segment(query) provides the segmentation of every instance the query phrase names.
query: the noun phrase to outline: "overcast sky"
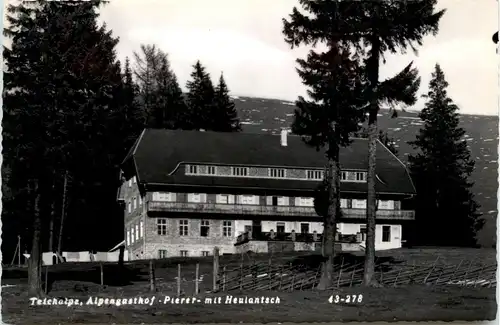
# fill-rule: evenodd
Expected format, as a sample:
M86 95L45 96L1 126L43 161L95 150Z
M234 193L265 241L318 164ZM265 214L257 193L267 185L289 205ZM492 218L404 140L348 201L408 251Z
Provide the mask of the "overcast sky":
M293 101L300 95L305 94L305 89L295 71L295 58L306 56L307 48L292 50L283 40L281 19L289 14L297 0L113 0L102 11L101 18L119 39L118 52L121 59L139 49L140 44L155 44L169 54L172 67L183 88L195 63L199 58L211 74L214 81L223 73L233 95L275 98ZM448 9L440 24L440 31L437 37L428 36L416 57L412 52L405 55L387 56L387 61L382 70L382 77L391 76L413 60L418 68L422 79L421 93L425 92L432 71L436 62L441 65L449 83L449 93L461 109L461 113L496 115L498 111L498 58L491 38L494 31L498 29L498 2L494 0L440 0L439 7ZM413 109L420 109L423 105L421 100Z

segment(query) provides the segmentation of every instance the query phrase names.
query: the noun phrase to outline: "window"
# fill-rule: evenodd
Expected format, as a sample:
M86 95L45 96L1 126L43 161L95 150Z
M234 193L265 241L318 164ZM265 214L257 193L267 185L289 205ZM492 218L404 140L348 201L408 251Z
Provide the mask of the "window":
M133 226L131 229L131 241L132 245L134 243L136 239L135 238L135 234L134 230L135 230Z
M130 234L130 230L127 230L127 246L130 246L131 242Z
M131 213L132 211L132 206L131 202L128 202L128 213Z
M306 234L309 233L309 223L302 223L300 224L301 228L301 232L302 234Z
M394 208L394 201L390 200L379 200L378 203L378 209L389 210L395 209Z
M348 206L347 199L341 199L340 202L340 207L343 208L348 208Z
M188 202L197 203L203 202L202 201L201 194L197 193L189 193L188 196Z
M202 251L202 256L207 257L205 256L209 256L209 251Z
M138 200L139 198L139 206L143 205L142 204L142 198L139 194Z
M172 201L172 195L171 193L163 192L154 192L153 195L152 200L154 201L165 202Z
M158 258L162 259L167 258L167 250L158 250Z
M137 206L137 200L134 196L133 201L133 210L136 210Z
M366 180L366 173L364 172L357 172L355 173L356 177L355 180L359 182L365 182Z
M258 197L250 195L240 195L239 198L240 204L252 205L259 204L256 202Z
M187 257L188 255L188 251L186 250L182 250L181 249L180 254L182 257Z
M188 236L188 220L179 220L179 235L182 236Z
M287 176L285 176L286 174L285 169L281 169L271 168L268 171L268 176L274 178L284 178Z
M284 233L285 231L285 223L281 222L277 222L277 228L276 226L277 232L278 233Z
M299 200L299 205L302 206L314 206L314 200L313 198L305 197L301 197Z
M248 176L248 168L244 167L232 167L232 176Z
M353 199L352 202L352 207L356 209L366 209L366 200L361 200Z
M288 206L289 204L289 198L287 197L278 197L277 200L277 205L280 206Z
M382 242L390 242L391 226L382 226Z
M207 174L210 175L216 175L216 167L214 166L207 166Z
M160 235L167 235L167 219L159 218L161 219L157 219L157 234Z
M209 227L210 229L209 221L207 220L203 220L201 221L200 232L200 236L204 237L208 237L209 235Z
M343 171L341 173L341 181L343 181L347 180L347 172Z
M142 238L144 235L144 223L141 219L140 224L140 230L139 228L140 232L140 237Z
M128 182L128 186L129 188L132 187L132 180L131 178Z
M136 176L135 176L131 179L133 180L133 184L136 184Z
M188 174L198 174L198 166L196 165L188 165L187 175Z
M232 236L232 222L230 221L223 221L223 236L228 237Z
M366 225L360 225L360 233L365 234L367 233L367 229Z
M220 194L222 195L217 195L216 199L216 203L224 204L228 204L229 202L229 196L224 194Z
M139 229L139 225L138 224L135 226L135 230L137 239L141 238L140 235Z
M316 180L322 180L324 172L319 170L307 170L307 179Z

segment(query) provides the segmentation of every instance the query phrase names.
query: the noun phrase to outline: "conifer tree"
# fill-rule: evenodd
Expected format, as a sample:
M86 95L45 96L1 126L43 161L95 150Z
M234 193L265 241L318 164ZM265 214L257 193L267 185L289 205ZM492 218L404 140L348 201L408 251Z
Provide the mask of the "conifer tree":
M397 75L384 81L380 81L379 70L385 52L398 53L410 48L416 51L416 45L421 45L423 37L428 34L437 34L440 19L445 10L434 12L438 0L401 1L397 0L352 2L350 11L351 23L346 29L346 41L366 55L365 66L366 77L368 81L365 94L370 103L367 108L368 116L368 143L367 200L367 233L365 255L364 286L377 286L378 282L374 279L375 259L376 195L376 155L377 139L379 135L377 120L381 102L385 101L393 106L398 104L413 105L416 100L416 93L419 87L420 81L411 63Z
M124 120L121 122L122 130L121 136L124 146L124 150L128 150L133 144L145 126L145 114L143 106L139 103L138 98L139 88L133 79L133 73L130 66L130 61L127 56L123 73L123 82L121 92L122 93L121 98L123 101L122 110L117 112L117 118ZM126 155L124 151L123 156Z
M182 90L178 82L176 75L172 72L172 76L167 86L166 92L167 94L167 101L166 105L170 115L170 124L168 128L175 129L189 129L189 123L187 115L187 107Z
M425 124L418 134L415 141L409 142L418 152L413 155L409 156L410 168L417 191L416 232L426 233L417 244L447 246L475 246L475 234L483 226L483 220L479 219L478 206L474 199L471 189L473 185L469 178L474 168L474 162L471 158L465 137L465 130L459 126L459 119L458 108L448 96L447 91L447 84L444 74L439 65L436 65L429 86L429 92L424 96L428 100L419 116Z
M325 149L325 171L324 180L317 188L315 202L316 209L324 218L323 243L323 258L321 276L317 289L324 290L332 284L333 279L334 241L337 228L336 224L341 212L340 207L340 147L350 145L349 135L358 130L358 124L363 116L362 110L366 104L362 94L364 81L359 59L352 54L349 47L342 44L342 26L349 23L344 17L346 6L336 7L334 12L331 11L332 7L323 6L313 1L300 1L302 8L312 16L306 16L294 8L289 20L283 19L285 41L293 47L301 45L315 45L323 40L327 48L326 52L311 49L306 60L300 59L296 60L300 67L297 71L303 82L308 88L309 100L300 96L296 102L295 116L292 126L292 132L302 136L305 142L318 150Z
M212 122L212 130L220 132L234 132L241 131L241 125L239 121L237 113L234 102L230 97L228 88L224 79L223 74L221 74L218 85L215 90L214 114L211 116Z
M188 110L185 119L189 124L188 129L201 130L212 130L212 121L211 116L213 116L215 100L215 92L209 73L207 73L205 68L198 60L194 66L193 64L193 71L191 74L191 80L187 82L186 88L188 89L187 100Z
M86 2L77 4L37 1L8 6L8 25L4 32L12 41L12 46L3 49L6 62L3 129L4 143L4 162L9 171L9 188L14 200L18 199L16 193L27 193L33 218L29 224L33 224L29 269L29 292L33 297L42 295L40 275L43 230L49 221L54 200L63 197L54 195L53 185L60 182L65 169L72 175L80 193L72 200L73 223L81 227L87 223L92 224L104 216L109 217L109 202L115 197L117 154L123 144L114 142L118 127L114 117L120 104L121 73L114 51L117 42L105 28L97 26L97 8L101 1ZM105 234L114 220L108 219L95 230L96 239L92 245L106 238ZM2 211L3 215L15 216L17 211ZM74 232L73 237L78 242L78 233Z

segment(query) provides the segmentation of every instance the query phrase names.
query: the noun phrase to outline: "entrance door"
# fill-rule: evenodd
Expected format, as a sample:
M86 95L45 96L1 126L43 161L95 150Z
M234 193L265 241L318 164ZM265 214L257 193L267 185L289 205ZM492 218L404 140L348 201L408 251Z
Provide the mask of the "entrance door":
M261 221L259 220L253 220L252 223L252 234L259 235L262 233L262 228Z

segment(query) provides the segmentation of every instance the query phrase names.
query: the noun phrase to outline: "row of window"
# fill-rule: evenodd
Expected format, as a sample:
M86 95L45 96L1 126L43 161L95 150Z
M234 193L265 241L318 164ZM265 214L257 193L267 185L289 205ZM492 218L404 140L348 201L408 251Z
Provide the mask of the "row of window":
M255 195L241 195L217 194L215 198L215 203L220 204L232 204L255 205L260 205L260 197ZM340 206L343 208L366 209L367 204L366 200L352 199L341 199ZM266 205L271 206L290 206L290 197L278 196L266 196ZM153 192L153 201L166 202L176 202L176 193L158 192ZM201 193L187 193L187 203L207 203L207 194ZM294 197L294 206L310 207L314 207L314 198L310 197ZM378 200L378 209L389 210L395 209L395 201L391 200Z
M140 240L142 237L143 239L144 231L144 224L142 220L139 223L131 225L127 230L127 246L129 246Z
M161 250L158 250L158 258L162 259L168 257L168 251L163 249L159 249ZM186 250L181 250L180 249L179 254L181 257L187 257L189 256L189 252ZM202 251L201 254L201 256L209 256L211 252L207 251Z
M141 196L140 195L137 197L133 197L131 201L128 202L128 213L132 213L134 211L139 207L142 206L143 201Z
M178 236L189 236L189 219L183 219L178 221ZM162 236L166 236L168 227L167 223L167 219L163 218L157 218L157 234ZM201 220L199 234L202 237L206 237L210 236L211 230L210 220ZM222 237L232 237L233 233L233 221L222 221Z
M193 165L187 165L186 170L186 175L215 176L223 176L246 177L250 177L250 167L231 167L229 175L218 173L217 166ZM341 181L366 182L366 172L348 171L341 171ZM283 168L267 168L267 178L278 178L301 179L288 174L289 169ZM306 180L322 180L324 177L324 171L320 170L306 170Z

